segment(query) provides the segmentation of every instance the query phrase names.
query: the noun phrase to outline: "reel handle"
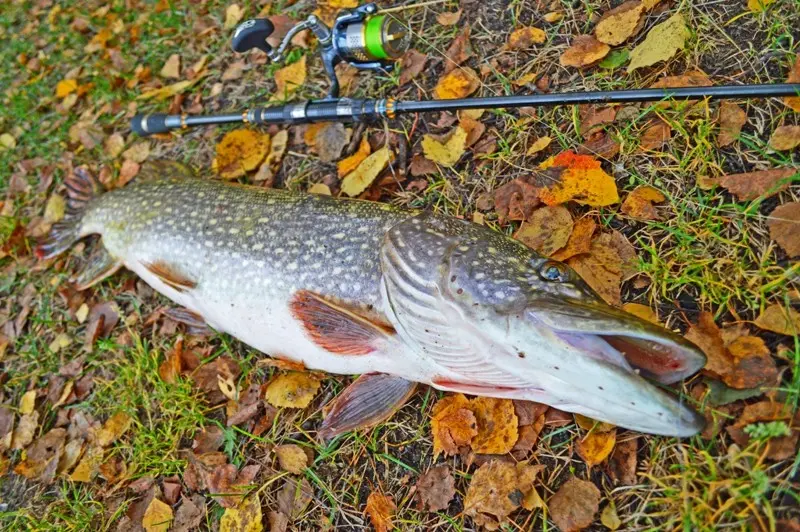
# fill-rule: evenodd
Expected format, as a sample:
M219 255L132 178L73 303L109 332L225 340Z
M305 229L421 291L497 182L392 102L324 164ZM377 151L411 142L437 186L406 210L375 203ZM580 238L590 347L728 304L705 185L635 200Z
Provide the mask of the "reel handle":
M257 48L263 51L269 55L272 51L272 47L265 41L275 30L274 26L269 19L250 19L240 24L236 29L231 42L232 47L235 52L242 53Z

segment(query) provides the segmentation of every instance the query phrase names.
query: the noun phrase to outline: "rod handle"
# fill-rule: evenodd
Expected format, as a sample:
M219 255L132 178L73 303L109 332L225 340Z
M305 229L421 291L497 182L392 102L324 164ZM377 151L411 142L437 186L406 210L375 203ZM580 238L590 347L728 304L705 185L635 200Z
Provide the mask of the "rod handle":
M164 133L168 132L171 128L166 123L169 115L162 113L156 113L147 115L137 114L131 119L130 124L132 131L138 135L144 137L149 136L153 134Z

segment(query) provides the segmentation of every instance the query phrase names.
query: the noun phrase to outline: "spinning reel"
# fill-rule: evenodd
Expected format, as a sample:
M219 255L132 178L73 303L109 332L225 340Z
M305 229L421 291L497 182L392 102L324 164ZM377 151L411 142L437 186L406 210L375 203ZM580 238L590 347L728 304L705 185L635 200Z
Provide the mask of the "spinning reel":
M236 28L232 41L233 50L239 54L255 48L264 51L272 62L280 61L292 38L300 32L307 29L312 31L319 41L323 63L331 84L326 100L338 98L339 84L334 67L341 62L346 62L359 69L390 72L394 67L393 63L403 55L409 46L410 37L405 27L397 20L385 14L379 14L376 4L369 3L351 10L344 10L338 14L331 29L315 15L310 15L307 19L291 28L285 36L277 49L273 49L266 40L274 31L274 25L267 19L251 19L242 23Z

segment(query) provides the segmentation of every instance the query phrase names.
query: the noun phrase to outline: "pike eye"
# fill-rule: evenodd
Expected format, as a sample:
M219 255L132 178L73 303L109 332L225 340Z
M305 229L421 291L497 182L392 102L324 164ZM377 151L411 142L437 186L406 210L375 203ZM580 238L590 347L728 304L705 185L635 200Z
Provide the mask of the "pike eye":
M548 261L541 266L539 272L542 279L552 282L564 282L568 280L568 272L565 266L559 262Z

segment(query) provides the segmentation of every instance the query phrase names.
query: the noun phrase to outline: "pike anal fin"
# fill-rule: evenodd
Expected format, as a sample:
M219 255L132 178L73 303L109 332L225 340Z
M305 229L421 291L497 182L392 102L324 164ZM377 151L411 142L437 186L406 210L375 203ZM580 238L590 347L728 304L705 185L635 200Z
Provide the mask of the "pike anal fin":
M96 248L81 271L75 276L74 281L77 285L78 290L84 290L96 284L105 278L115 273L122 265L122 261L115 258L106 250L102 243L98 243Z
M417 383L399 377L378 373L362 375L357 379L327 406L327 415L323 421L318 433L322 439L329 439L344 432L356 429L371 427L391 417L408 399L413 393L416 388Z
M326 300L314 293L306 290L300 290L295 294L290 302L290 308L293 316L299 321L314 343L331 353L343 355L366 355L376 350L376 341L393 334L393 330L383 325L374 322L349 309Z

